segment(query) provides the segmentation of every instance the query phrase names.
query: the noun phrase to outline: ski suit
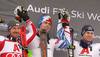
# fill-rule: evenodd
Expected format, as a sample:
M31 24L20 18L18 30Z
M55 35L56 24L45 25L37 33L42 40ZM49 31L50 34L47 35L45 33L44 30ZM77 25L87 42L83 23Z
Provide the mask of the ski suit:
M13 40L6 38L8 37L0 36L0 57L22 57L22 48L20 44L20 39L16 40L18 41L13 41ZM34 35L35 36L37 32L36 33L36 29L34 25L31 21L30 18L27 22L26 20L27 27L28 25L29 32L30 33L26 34L27 42L28 45L31 41L30 41L33 37L34 39Z
M54 48L55 49L64 48L70 45L71 41L70 43L71 40L70 35L69 26L67 26L63 29L66 31L64 34L66 33L67 38L64 39L66 40L63 40L59 39L61 40L57 39L51 38L50 37L49 44L47 42L47 57L53 57ZM28 47L30 48L28 49L32 51L32 57L41 57L41 53L40 42L40 37L36 35L32 41L33 42L29 43ZM58 29L59 26L60 28L59 23L57 27L57 31L58 33L60 29ZM64 35L63 37L65 37ZM58 22L59 22L59 21L58 20Z
M81 40L79 43L79 41L75 41L74 39L73 43L75 47L74 52L74 57L100 57L100 43L96 43L92 44L94 43L89 43L87 46L87 48L83 48L82 45L86 46L85 45L85 44L82 43L82 42L86 43L85 42ZM62 29L60 34L59 31L57 34L57 35L59 39L63 39L65 38L60 38L65 34L61 34L62 33L67 32ZM67 37L66 35L65 37ZM82 44L80 44L81 42ZM61 26L62 26L62 25L61 24ZM60 36L59 37L59 35L60 35Z
M76 48L75 47L74 53L74 57L100 57L100 43L96 43L92 44L89 45L88 48L82 48L82 46L80 46L80 42L76 41L74 41L74 44Z

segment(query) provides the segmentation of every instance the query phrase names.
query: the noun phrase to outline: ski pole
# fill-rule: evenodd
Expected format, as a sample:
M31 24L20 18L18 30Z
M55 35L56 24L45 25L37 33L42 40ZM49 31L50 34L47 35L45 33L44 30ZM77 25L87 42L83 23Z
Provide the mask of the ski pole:
M74 57L74 51L75 47L73 43L73 35L74 31L72 27L70 27L71 34L72 40L72 44L68 47L67 48L67 57Z

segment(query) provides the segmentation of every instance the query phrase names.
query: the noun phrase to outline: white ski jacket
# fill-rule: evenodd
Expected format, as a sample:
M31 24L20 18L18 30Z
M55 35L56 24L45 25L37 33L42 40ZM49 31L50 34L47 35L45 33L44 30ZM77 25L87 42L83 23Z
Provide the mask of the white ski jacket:
M67 32L63 33L64 35L65 33L67 34L62 36L65 37L66 35L67 38L63 40L62 39L58 39L50 38L49 43L49 45L47 42L47 57L53 57L54 48L55 49L64 48L69 46L71 43L71 39L70 35L69 26L67 26L63 29ZM41 50L40 46L41 48L40 43L40 37L39 37L36 35L32 41L28 46L29 50L33 51L32 52L32 57L41 57ZM57 32L59 32L60 33L62 28L60 29L59 30L60 25L59 27L60 24L58 20Z

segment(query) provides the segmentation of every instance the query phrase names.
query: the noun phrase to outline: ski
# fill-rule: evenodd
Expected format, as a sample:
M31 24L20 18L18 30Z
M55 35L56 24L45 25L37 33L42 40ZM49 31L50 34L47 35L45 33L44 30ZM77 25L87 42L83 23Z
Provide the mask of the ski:
M41 48L41 57L47 57L47 33L45 29L44 29L40 31L40 36Z
M23 57L28 57L28 51L26 39L26 30L25 26L21 26L20 34L21 42L22 49L23 55Z
M71 34L72 36L71 35L72 39L72 44L68 47L67 48L67 57L74 57L74 52L75 46L73 44L73 35L74 31L73 28L70 27Z

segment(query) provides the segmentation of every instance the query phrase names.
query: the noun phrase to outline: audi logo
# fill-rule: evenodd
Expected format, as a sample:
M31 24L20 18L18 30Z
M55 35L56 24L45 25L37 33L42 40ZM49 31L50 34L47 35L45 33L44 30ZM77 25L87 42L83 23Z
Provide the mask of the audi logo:
M22 57L22 54L16 53L7 53L6 57Z

